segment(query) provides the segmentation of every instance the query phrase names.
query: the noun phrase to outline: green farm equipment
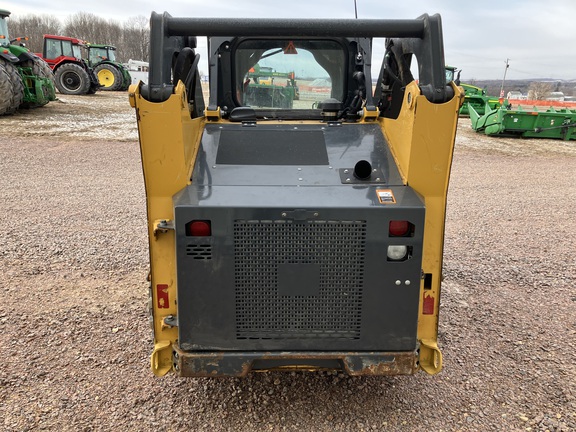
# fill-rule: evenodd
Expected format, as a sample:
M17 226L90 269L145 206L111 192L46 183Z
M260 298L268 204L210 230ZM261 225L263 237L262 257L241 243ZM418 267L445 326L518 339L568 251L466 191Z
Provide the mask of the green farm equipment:
M127 69L120 63L116 61L115 51L116 47L110 45L96 44L89 43L85 45L88 52L88 64L93 68L96 75L101 86L101 90L117 91L120 90L127 90L131 83L131 76Z
M486 90L479 87L468 84L464 84L460 82L460 76L461 70L459 70L455 67L451 66L445 66L446 82L447 84L453 81L465 91L465 100L459 112L460 115L464 116L468 116L470 115L468 107L470 103L476 112L477 113L483 115L487 104L492 109L498 108L502 105L497 97L488 96Z
M500 102L498 98L487 95L486 90L469 84L458 84L465 90L465 100L463 105L460 110L460 115L469 116L470 114L469 106L472 106L477 113L483 115L486 111L486 106L491 110L498 108L501 106Z
M246 87L245 92L245 101L247 105L258 107L266 106L280 108L293 108L293 101L299 99L299 90L295 80L295 76L294 72L285 73L276 71L272 68L257 64L249 70L244 83ZM275 79L287 80L282 85L276 84Z
M570 140L576 140L576 110L571 110L566 108L557 110L551 107L545 112L539 112L535 106L534 111L525 111L520 107L516 110L509 110L502 107L493 109L486 105L485 114L481 115L469 104L469 111L473 129L478 132L482 132L487 135L520 137L527 138L542 138Z
M19 108L32 108L42 106L55 99L54 77L50 69L44 60L30 52L22 42L28 38L9 39L7 19L11 13L5 10L0 10L0 115L12 114ZM21 42L18 46L13 42Z

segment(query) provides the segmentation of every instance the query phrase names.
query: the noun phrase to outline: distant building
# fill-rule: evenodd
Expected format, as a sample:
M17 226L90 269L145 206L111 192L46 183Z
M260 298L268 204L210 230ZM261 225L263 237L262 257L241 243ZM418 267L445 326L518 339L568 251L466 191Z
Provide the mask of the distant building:
M565 96L563 92L550 92L550 93L545 99L545 100L554 101L563 101L565 100Z
M507 93L507 99L510 100L527 100L527 96L522 94L520 91L511 91Z

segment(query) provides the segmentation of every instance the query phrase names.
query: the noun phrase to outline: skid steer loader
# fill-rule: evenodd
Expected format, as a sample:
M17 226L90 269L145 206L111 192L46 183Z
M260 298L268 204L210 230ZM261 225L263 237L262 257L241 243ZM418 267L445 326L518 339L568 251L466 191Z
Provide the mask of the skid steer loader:
M150 319L155 338L150 367L159 377L171 371L183 376L245 376L252 371L283 370L340 370L350 375L389 375L440 372L443 360L437 342L446 199L458 114L463 94L453 82L446 83L440 15L425 15L412 20L246 19L179 18L152 13L149 82L132 85L128 97L137 117L147 202L150 260ZM260 99L249 98L251 71L258 68L293 74L299 85L299 98L291 104L282 104L282 91ZM203 99L196 46L198 36L208 37L209 101ZM371 49L373 38L386 38L386 52L373 89Z

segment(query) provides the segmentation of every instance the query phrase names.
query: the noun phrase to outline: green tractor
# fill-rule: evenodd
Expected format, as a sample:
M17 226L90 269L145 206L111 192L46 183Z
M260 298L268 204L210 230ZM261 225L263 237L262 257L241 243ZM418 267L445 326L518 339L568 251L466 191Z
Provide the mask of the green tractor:
M250 69L245 78L244 85L246 86L245 91L246 104L252 106L266 106L278 108L293 108L293 101L299 99L299 89L295 80L295 76L294 72L285 73L275 71L272 67L262 66L257 63ZM275 50L270 56L278 52ZM275 79L281 83L275 83Z
M114 46L99 44L89 44L85 45L88 52L88 60L90 67L92 67L97 76L99 82L102 86L100 90L119 91L127 90L131 83L131 77L127 69L120 63L116 61L115 53L116 49Z
M12 114L19 108L32 108L42 106L55 99L54 75L44 60L32 53L22 43L18 45L13 43L28 39L26 38L9 39L7 19L10 15L10 11L0 10L0 115Z
M473 107L477 114L484 115L486 106L488 106L492 109L496 109L500 107L501 103L497 97L488 96L486 90L473 85L461 83L460 76L461 71L452 66L445 66L446 82L448 85L452 80L458 86L462 87L465 93L465 100L459 112L460 116L470 116L469 106Z

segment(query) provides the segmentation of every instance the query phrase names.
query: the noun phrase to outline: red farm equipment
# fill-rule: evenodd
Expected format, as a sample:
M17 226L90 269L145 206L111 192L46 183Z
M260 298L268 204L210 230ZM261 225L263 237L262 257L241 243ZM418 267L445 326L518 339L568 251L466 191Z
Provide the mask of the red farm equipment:
M100 87L98 80L93 70L82 57L81 47L85 46L85 42L80 39L62 36L48 35L44 35L43 57L53 71L55 78L55 85L59 92L63 94L79 95L95 93Z

